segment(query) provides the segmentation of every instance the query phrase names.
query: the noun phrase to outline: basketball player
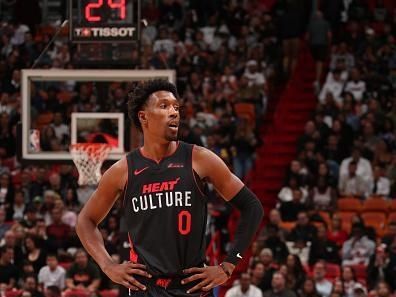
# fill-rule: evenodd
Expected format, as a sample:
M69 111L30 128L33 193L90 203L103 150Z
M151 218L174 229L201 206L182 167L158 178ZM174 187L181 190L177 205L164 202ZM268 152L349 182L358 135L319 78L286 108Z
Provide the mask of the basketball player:
M86 249L103 271L113 282L123 285L136 295L159 296L203 296L210 295L213 288L227 281L244 252L249 245L261 221L263 213L261 204L255 196L228 168L219 157L207 149L182 142L177 140L179 121L179 105L176 87L165 80L152 80L138 86L129 96L128 108L130 118L143 133L144 145L116 163L105 172L96 190L79 214L77 228L78 235ZM240 210L241 217L233 245L224 261L218 266L205 266L205 244L204 240L207 214L206 199L201 187L203 178L209 180L221 196ZM124 192L122 225L128 235L131 248L129 263L116 264L105 249L102 237L97 226L110 211L120 192Z

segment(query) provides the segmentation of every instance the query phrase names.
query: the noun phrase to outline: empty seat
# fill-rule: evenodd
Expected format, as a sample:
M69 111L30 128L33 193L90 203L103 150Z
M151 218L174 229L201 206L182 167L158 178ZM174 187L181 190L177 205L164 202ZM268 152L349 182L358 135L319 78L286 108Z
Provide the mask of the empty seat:
M388 201L382 198L369 198L363 202L362 211L363 212L387 212L389 207L389 205Z
M339 211L360 212L359 211L361 210L362 204L360 200L356 198L342 198L337 200L337 207Z
M343 230L348 233L350 232L352 223L352 218L357 214L356 212L340 211L341 212L337 212L337 214L340 218L342 222L342 230Z
M336 278L340 277L341 273L341 270L339 265L331 263L327 263L326 266L326 275L325 277L330 280L334 280Z

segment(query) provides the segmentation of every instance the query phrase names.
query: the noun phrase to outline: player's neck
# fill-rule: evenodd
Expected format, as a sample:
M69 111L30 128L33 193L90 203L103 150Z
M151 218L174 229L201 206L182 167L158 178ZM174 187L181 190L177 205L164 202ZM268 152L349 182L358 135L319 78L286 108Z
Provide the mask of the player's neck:
M141 152L144 156L154 160L158 162L165 157L170 155L174 153L177 148L177 141L158 142L154 141L150 141L145 139L144 144L141 148Z

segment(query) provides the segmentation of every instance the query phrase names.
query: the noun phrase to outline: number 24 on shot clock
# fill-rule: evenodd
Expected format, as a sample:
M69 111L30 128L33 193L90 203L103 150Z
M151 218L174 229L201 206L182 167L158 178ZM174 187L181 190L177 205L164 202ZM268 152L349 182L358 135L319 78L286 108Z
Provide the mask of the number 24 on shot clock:
M122 43L125 42L136 42L140 37L141 0L72 0L70 3L70 40L76 43L105 42Z

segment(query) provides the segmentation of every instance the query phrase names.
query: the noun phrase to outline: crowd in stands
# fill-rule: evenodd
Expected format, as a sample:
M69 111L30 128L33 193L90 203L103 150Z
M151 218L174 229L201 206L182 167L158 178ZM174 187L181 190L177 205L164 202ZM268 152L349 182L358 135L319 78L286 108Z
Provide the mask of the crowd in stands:
M306 123L303 135L298 138L296 146L296 157L287 168L284 185L279 192L276 207L269 213L269 223L263 229L253 253L257 258L250 263L250 274L242 274L238 285L227 292L228 297L248 295L257 296L393 296L396 292L396 222L394 198L396 194L395 163L396 158L395 109L396 103L394 78L396 66L396 15L392 1L321 1L317 12L313 13L305 36L316 64L316 79L314 86L317 104L310 120ZM351 4L346 14L336 5ZM339 14L339 19L332 18L336 10ZM260 293L250 287L261 288Z

